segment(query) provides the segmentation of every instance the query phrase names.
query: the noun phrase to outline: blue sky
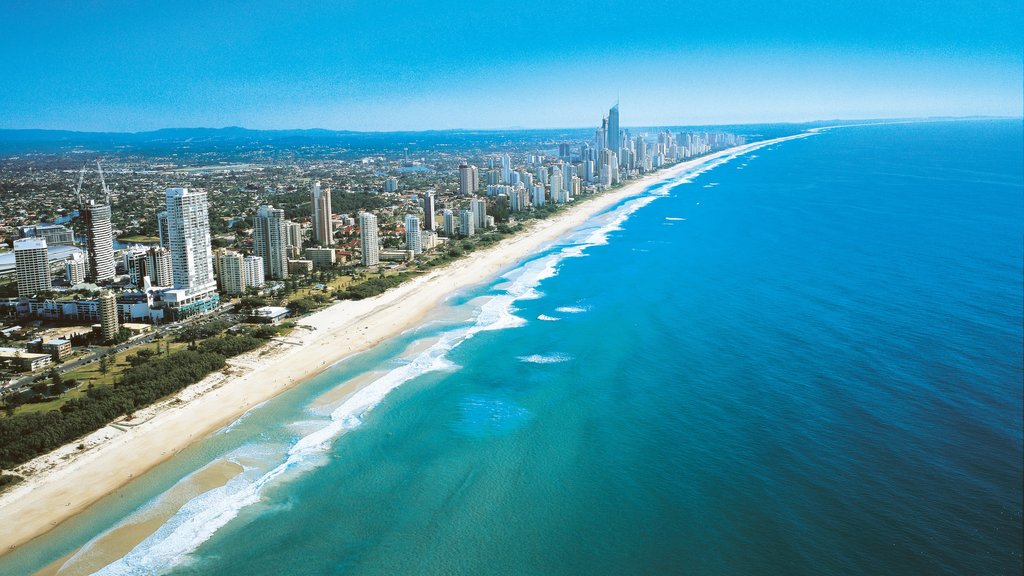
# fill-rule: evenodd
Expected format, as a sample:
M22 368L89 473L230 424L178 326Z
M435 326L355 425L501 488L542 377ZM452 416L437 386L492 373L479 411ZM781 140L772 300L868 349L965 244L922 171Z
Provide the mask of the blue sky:
M475 0L468 2L380 1L89 1L0 1L0 127L133 131L175 126L242 126L254 128L321 128L361 130L590 126L619 95L624 125L691 124L976 114L1020 116L1022 111L1024 5L1023 1L867 0L778 0L773 2L602 0L548 2Z

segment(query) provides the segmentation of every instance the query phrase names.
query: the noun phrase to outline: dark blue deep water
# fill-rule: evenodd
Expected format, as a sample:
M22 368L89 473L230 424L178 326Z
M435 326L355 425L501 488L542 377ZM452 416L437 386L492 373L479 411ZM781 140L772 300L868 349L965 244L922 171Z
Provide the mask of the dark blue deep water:
M580 257L548 258L600 231L601 221L500 281L450 303L450 315L312 383L317 395L367 369L393 372L436 359L394 390L354 429L332 440L316 465L297 464L263 487L256 502L172 564L174 574L1012 574L1022 573L1022 272L1024 188L1021 121L983 121L843 128L753 151L698 175L641 206ZM207 449L209 459L267 444L291 445L328 421L312 407L315 394L300 389L247 416L234 442ZM461 325L456 311L483 308L523 286L536 290L510 304L516 318L504 318L453 347L444 338ZM67 553L119 519L96 512L50 549L52 559ZM124 572L147 571L129 562Z

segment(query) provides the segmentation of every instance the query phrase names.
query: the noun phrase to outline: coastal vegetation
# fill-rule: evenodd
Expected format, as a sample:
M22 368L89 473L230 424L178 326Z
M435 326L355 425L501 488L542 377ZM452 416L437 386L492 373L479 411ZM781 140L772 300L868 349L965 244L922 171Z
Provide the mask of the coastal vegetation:
M0 419L0 469L9 469L96 430L121 417L131 418L134 412L203 379L207 375L224 367L228 358L257 348L276 332L272 329L257 328L245 333L213 336L181 350L164 355L149 354L121 372L120 377L109 386L88 385L84 394L66 401L57 409L44 412L24 412Z

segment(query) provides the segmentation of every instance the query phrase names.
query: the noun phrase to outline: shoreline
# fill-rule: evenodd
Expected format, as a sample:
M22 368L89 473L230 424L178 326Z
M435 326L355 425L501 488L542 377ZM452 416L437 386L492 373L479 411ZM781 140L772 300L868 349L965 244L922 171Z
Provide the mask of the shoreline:
M235 420L254 407L321 373L326 368L420 324L425 316L454 292L478 285L530 257L546 246L621 201L639 195L648 187L717 160L785 141L814 135L808 131L794 135L746 144L676 164L618 188L583 200L551 218L531 222L526 230L445 266L426 273L384 293L366 300L337 302L298 320L295 331L254 351L229 359L226 368L163 400L136 412L137 424L129 427L110 425L14 469L25 472L25 479L0 494L0 556L47 532L192 444Z

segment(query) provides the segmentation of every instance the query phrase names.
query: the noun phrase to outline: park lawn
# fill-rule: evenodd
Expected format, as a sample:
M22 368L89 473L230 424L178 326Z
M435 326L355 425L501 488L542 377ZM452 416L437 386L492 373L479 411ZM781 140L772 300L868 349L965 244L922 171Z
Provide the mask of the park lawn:
M159 237L155 236L137 235L131 235L127 236L118 237L119 242L128 243L154 244L159 242Z

